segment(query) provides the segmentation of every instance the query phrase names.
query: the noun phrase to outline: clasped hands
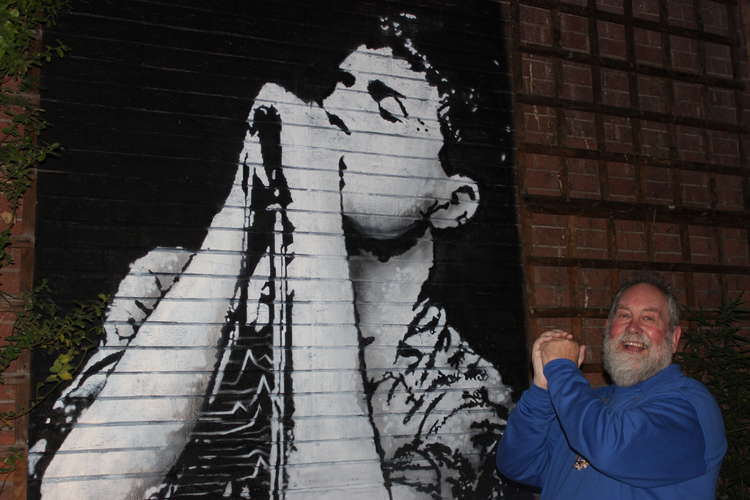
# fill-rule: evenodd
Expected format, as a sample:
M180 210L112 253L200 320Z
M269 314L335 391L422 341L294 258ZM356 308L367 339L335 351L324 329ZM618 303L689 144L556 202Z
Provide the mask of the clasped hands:
M579 368L583 362L585 355L585 347L574 340L572 334L560 329L554 329L542 333L535 341L532 348L533 381L535 385L546 390L548 387L546 378L543 372L544 366L549 362L556 359L568 359L576 363Z

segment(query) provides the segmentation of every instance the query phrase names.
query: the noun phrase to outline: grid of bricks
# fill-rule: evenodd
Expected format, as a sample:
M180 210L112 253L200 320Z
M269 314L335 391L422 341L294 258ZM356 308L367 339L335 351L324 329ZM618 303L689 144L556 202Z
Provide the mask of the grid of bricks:
M11 245L7 250L12 258L12 262L0 268L0 342L4 342L12 333L16 316L22 305L22 295L32 289L34 247L35 207L36 193L34 187L26 193L14 215L11 205L4 197L0 196L0 231L11 228ZM0 387L0 411L5 412L23 413L28 408L30 376L30 360L28 355L23 355L2 374L2 383ZM16 449L25 449L27 442L27 418L0 422L0 459L7 457ZM26 462L22 460L13 472L0 474L0 500L20 500L26 498ZM2 84L12 91L16 90L14 82L8 80ZM0 129L8 124L4 114L0 122ZM0 140L5 139L0 131ZM31 98L38 100L38 95Z
M692 309L710 308L750 287L750 237L748 139L750 92L746 91L748 55L741 24L740 5L730 0L625 0L520 0L511 2L511 53L514 60L514 75L519 203L528 309L526 314L530 342L548 327L568 328L590 346L585 368L593 381L601 381L600 345L610 296L621 281L639 272L657 273L674 285L682 302Z

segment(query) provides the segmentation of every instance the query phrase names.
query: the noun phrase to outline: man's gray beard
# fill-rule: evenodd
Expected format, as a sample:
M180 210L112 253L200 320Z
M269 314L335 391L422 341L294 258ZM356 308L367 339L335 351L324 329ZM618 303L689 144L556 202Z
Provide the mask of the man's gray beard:
M607 333L604 340L603 359L604 367L616 385L626 387L634 385L646 380L671 364L672 354L673 337L670 333L665 337L664 341L657 345L652 344L644 334L624 334L615 340ZM650 346L645 356L619 351L615 348L624 340L638 341Z

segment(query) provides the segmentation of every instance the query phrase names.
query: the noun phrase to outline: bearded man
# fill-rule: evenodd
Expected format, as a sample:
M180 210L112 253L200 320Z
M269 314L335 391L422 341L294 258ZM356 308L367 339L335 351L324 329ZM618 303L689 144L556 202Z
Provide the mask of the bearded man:
M509 417L507 429L497 449L497 468L509 478L541 488L541 499L713 499L721 462L727 447L721 413L714 399L701 383L682 374L678 365L672 363L672 355L677 349L681 334L678 303L667 286L652 278L643 278L623 284L615 296L609 315L604 342L604 366L615 384L593 389L579 370L586 350L568 332L557 330L546 331L536 340L532 348L533 384L523 395Z

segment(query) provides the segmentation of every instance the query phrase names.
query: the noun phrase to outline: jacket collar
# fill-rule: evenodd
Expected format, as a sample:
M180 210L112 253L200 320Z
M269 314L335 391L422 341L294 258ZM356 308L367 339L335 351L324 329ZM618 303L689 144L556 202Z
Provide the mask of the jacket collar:
M679 365L673 363L660 371L648 379L632 386L626 387L614 386L615 392L623 395L634 392L648 392L657 387L669 381L675 380L683 375L679 366Z

